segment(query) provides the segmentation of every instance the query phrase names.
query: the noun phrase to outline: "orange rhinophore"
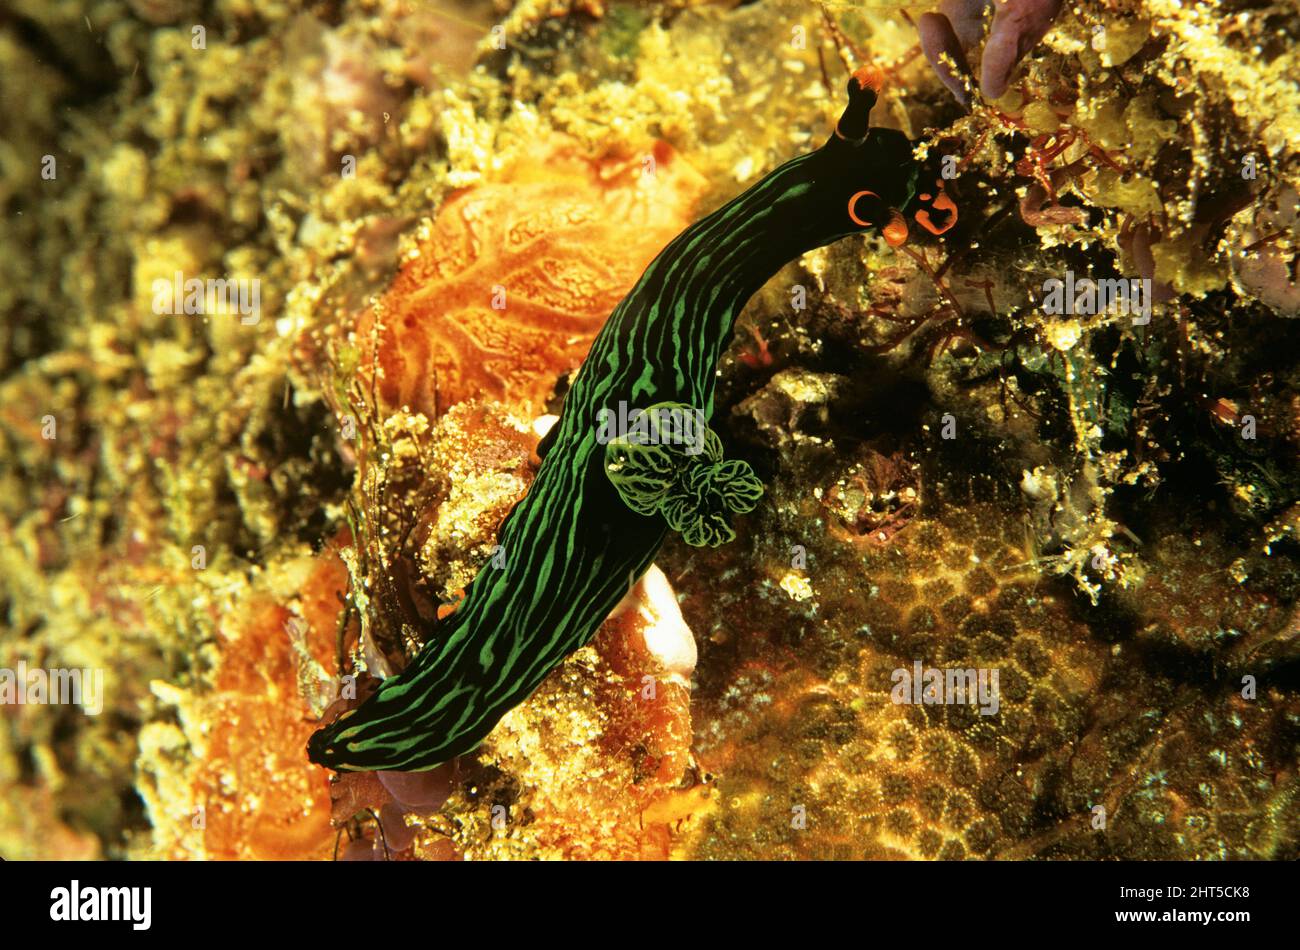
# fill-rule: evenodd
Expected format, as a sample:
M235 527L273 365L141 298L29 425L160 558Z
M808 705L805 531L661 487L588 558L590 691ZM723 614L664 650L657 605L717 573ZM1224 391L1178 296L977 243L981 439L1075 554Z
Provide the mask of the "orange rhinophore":
M899 210L890 208L890 222L881 230L887 243L892 247L897 247L905 243L908 237L908 226L905 218Z
M870 89L879 95L883 86L885 75L884 71L870 64L861 66L853 72L853 78L861 89Z
M908 227L905 217L898 209L889 208L890 219L882 228L882 233L886 241L890 246L896 247L906 242L908 235ZM874 225L876 222L864 219L858 215L856 208L858 201L866 196L879 200L879 195L869 190L861 190L850 197L847 208L850 219L859 226L866 227Z

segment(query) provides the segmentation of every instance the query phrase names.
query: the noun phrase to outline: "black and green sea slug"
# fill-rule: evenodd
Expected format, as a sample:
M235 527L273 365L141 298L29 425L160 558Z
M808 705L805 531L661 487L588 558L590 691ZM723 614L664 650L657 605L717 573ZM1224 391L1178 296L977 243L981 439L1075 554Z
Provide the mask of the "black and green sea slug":
M694 545L715 545L734 538L728 516L754 508L763 488L745 462L725 460L718 437L702 422L712 415L716 370L742 306L769 278L802 253L877 227L892 244L906 238L906 214L937 234L955 221L955 208L935 178L924 179L908 139L898 131L869 127L869 114L877 99L879 74L864 67L849 81L849 102L831 137L819 149L785 163L755 185L683 232L657 256L599 333L568 395L560 418L538 449L543 461L527 494L503 523L499 539L504 557L484 567L467 588L465 597L404 671L384 681L369 699L310 737L310 760L338 770L428 770L476 747L507 711L524 700L567 655L584 645L652 562L670 529ZM651 419L702 420L695 430L672 439L653 425L650 437L601 438L602 423L619 404L653 410Z

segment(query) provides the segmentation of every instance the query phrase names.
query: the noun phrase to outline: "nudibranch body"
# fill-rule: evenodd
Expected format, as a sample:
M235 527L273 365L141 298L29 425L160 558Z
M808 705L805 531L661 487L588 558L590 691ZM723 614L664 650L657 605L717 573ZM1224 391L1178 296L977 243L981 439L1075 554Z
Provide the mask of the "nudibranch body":
M370 698L312 736L308 749L311 760L341 771L430 769L476 747L507 711L524 700L567 655L584 645L654 559L670 528L697 546L729 540L728 513L752 509L763 489L745 463L725 460L717 437L704 426L694 453L672 444L647 446L627 437L610 443L599 435L617 406L671 408L707 420L713 411L716 369L743 304L785 264L808 251L875 227L893 244L906 238L906 211L935 233L952 225L955 210L937 180L924 196L917 193L919 166L903 133L868 127L879 84L875 73L863 68L849 81L849 103L832 136L821 148L791 160L675 238L654 260L599 333L565 401L561 417L538 449L543 462L527 494L503 523L499 539L504 557L484 567L467 588L465 596L403 673L385 680Z

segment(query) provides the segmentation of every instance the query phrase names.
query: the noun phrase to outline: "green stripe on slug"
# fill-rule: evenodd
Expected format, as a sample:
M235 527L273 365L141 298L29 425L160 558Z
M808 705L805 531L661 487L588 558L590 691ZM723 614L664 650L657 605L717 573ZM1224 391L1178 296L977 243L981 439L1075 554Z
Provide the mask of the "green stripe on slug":
M876 100L875 84L860 71L849 83L849 103L832 136L817 150L791 160L678 236L659 254L605 323L567 396L562 414L543 446L544 458L529 492L504 521L499 540L505 552L505 568L487 565L474 577L459 608L429 631L428 642L403 672L384 681L368 700L310 737L310 760L338 770L417 770L433 768L476 747L505 713L528 697L554 667L586 642L653 560L670 527L693 545L716 545L734 537L727 516L753 509L763 488L745 462L725 460L716 434L703 424L699 454L643 451L657 446L603 443L598 434L607 407L673 405L707 420L712 415L717 363L731 338L735 318L748 299L786 263L813 249L870 229L896 228L903 212L914 210L918 168L908 139L898 131L869 128L868 115Z

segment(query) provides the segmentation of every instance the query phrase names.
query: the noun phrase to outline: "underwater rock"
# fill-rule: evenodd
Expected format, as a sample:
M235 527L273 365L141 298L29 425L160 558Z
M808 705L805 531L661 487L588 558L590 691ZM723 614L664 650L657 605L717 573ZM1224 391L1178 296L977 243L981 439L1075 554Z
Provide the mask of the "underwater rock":
M591 641L557 668L528 700L505 716L479 749L428 773L361 772L338 775L331 784L333 826L350 839L342 853L351 860L436 859L543 853L565 856L666 856L672 840L669 826L687 818L702 801L701 792L678 787L691 772L690 687L696 656L694 641L663 572L651 567ZM397 577L423 575L446 609L454 609L457 593L491 555L499 524L532 480L530 454L545 425L525 426L497 405L474 400L454 405L430 428L422 418L396 413L380 429L386 438L383 467L373 473L384 484L404 484L403 459L430 465L443 474L413 513L410 551L399 560L391 554L383 574L367 579L358 573L337 591L370 591L386 600L361 625L379 641L408 656L418 648L409 631L437 637L437 628L403 606L414 598L387 594ZM360 703L378 682L362 675L354 698L337 702L324 712L323 722ZM355 662L363 648L349 632L345 643ZM417 556L427 566L411 573L398 565ZM342 552L347 564L361 563L350 543ZM369 512L360 525L384 520L380 512ZM394 668L401 668L407 657L395 656Z
M362 30L327 29L312 17L300 18L288 35L286 54L297 73L289 115L283 125L285 149L295 166L312 175L341 168L341 156L363 152L376 143L385 132L386 118L396 113L401 100L399 90L387 84L377 43Z
M380 301L359 317L354 336L363 353L377 347L380 396L389 407L407 406L432 418L470 396L497 399L530 416L543 408L556 380L578 366L598 329L656 252L687 224L704 179L663 142L592 159L583 155L572 140L552 135L537 142L529 154L488 181L450 197L439 210L432 228Z
M701 685L695 697L698 759L718 779L710 810L689 831L689 852L696 857L870 858L1107 857L1116 854L1275 857L1292 852L1296 818L1276 809L1300 792L1293 770L1275 783L1269 776L1282 758L1258 753L1271 716L1290 715L1297 701L1283 689L1244 703L1231 681L1195 686L1160 670L1160 657L1136 643L1089 637L1067 594L1036 581L1037 567L1026 555L1017 516L995 506L973 504L938 514L934 505L886 546L863 547L810 535L807 572L815 582L818 622L809 624L776 596L756 598L748 585L687 596L683 610L705 629L715 625L729 634L703 650ZM895 683L916 665L998 672L988 703L899 703ZM809 510L816 502L782 479L772 489L777 504ZM1268 593L1218 595L1207 597L1206 620L1235 599L1259 605ZM1137 594L1128 601L1152 617L1180 603ZM1279 619L1256 609L1250 625L1262 633L1274 629ZM1091 823L1096 805L1105 807L1110 833L1098 834ZM1227 555L1202 551L1219 565Z
M460 853L446 848L451 843L430 833L420 819L436 815L457 787L458 762L453 762L426 772L353 772L335 776L331 784L334 824L350 836L343 860L362 860L459 859ZM407 815L415 817L413 824L407 821Z
M737 412L752 418L762 436L774 446L788 437L795 439L817 438L806 434L804 430L815 427L819 420L824 423L828 417L828 405L847 384L847 379L830 374L821 374L799 369L788 369L777 372L763 388L736 407Z
M345 857L358 860L487 858L529 855L574 858L667 857L673 846L674 828L703 806L708 794L691 783L690 680L696 657L695 645L663 573L652 567L598 633L592 644L567 659L525 703L508 714L477 751L432 771L421 773L359 772L338 776L332 789L335 825L354 828L352 818L378 815L382 836L369 820L357 826Z
M9 127L0 188L8 226L0 252L0 667L26 659L106 670L105 715L33 708L0 712L0 853L7 857L290 857L453 860L464 857L1293 859L1300 855L1294 666L1300 633L1300 389L1295 343L1300 69L1292 12L1260 4L1127 0L1098 4L948 0L917 9L922 40L900 12L778 2L740 4L465 3L453 14L403 0L205 5L206 51L191 46L189 0L24 3L0 25L0 93ZM492 552L497 526L533 478L538 414L554 412L595 331L650 258L686 224L832 131L839 52L889 72L875 117L919 140L961 211L957 227L939 237L914 226L905 246L850 239L792 262L749 302L719 377L714 424L730 459L746 459L765 486L758 503L732 521L736 539L706 551L671 537L634 597L469 756L415 781L359 773L334 782L304 759L304 735L338 706L339 673L354 673L362 692L406 663ZM151 284L175 274L261 281L263 320L155 312ZM894 675L917 664L999 673L999 710L893 700ZM1136 281L1149 312L1123 300L1067 314L1046 305L1045 282L1073 278ZM985 100L955 103L972 66Z
M305 761L300 749L315 726L308 701L302 696L299 663L289 646L294 633L301 633L322 666L331 650L346 573L338 558L303 559L281 565L282 583L297 588L293 612L265 594L254 595L218 618L224 648L208 689L185 689L162 683L152 684L155 695L178 710L182 732L154 726L141 767L149 779L145 797L154 818L154 856L241 860L328 858L335 836L330 824L329 773ZM187 766L178 754L181 742L190 744L193 758Z
M1300 220L1300 195L1294 187L1285 186L1268 195L1261 204L1254 223L1242 231L1241 246L1233 249L1232 260L1235 279L1244 290L1281 314L1292 317L1300 315L1300 273L1297 269L1298 254L1294 245Z
M690 678L695 664L695 646L671 588L659 570L652 567L588 645L574 653L549 676L529 700L506 715L473 756L462 759L464 797L453 797L446 809L459 826L452 839L467 857L665 858L676 852L680 827L708 804L708 789L693 776Z
M128 5L135 14L151 24L158 25L175 24L183 18L194 16L200 6L196 0L128 0Z

